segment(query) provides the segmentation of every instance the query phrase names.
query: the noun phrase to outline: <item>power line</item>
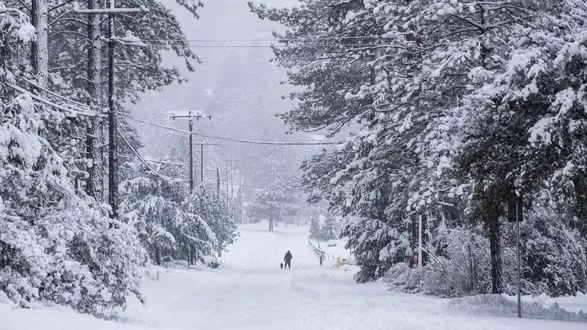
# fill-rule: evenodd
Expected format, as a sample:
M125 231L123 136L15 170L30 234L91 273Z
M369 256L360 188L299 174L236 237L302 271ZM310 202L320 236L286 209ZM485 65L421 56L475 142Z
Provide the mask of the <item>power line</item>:
M313 44L297 45L293 46L289 45L246 45L242 44L234 45L213 45L191 44L187 44L187 48L286 48L290 47L295 48L295 47L308 48L320 48L349 47L346 50L350 51L355 50L360 50L364 48L398 48L398 46L395 46L383 44ZM161 42L163 43L145 42L151 46L182 45L186 43L171 43Z
M65 101L74 104L83 108L91 108L86 104L84 104L68 98L58 94L43 87L25 78L21 78L21 79L34 87L39 89L47 93Z
M360 36L352 36L330 37L317 37L295 38L284 38L262 39L142 39L143 42L158 41L188 42L256 42L302 42L313 41L336 40L353 40L370 39L389 40L393 38L377 35L362 35Z
M163 164L167 165L182 166L183 166L183 164L172 162L164 161L160 160L148 159L144 158L144 159L146 162ZM135 159L135 157L128 156L119 154L118 157L120 158L131 159Z
M183 182L183 180L175 179L163 176L152 168L136 150L131 144L126 136L118 126L117 125L116 130L123 139L125 143L131 150L146 168L155 175L160 178L164 180L172 183L176 183Z
M308 146L331 145L340 145L345 143L343 142L280 142L260 141L248 140L232 138L222 137L187 131L188 130L179 129L155 123L136 118L132 116L122 112L117 112L121 115L135 121L146 124L165 129L193 135L205 138L213 139L223 141L246 144L267 145L297 146Z
M37 101L62 111L64 112L68 112L73 114L86 116L93 117L98 115L94 112L88 112L85 110L73 107L69 107L57 104L51 101L37 95L21 87L7 83L2 83L5 85L12 88L17 91L21 93L29 95L32 98Z

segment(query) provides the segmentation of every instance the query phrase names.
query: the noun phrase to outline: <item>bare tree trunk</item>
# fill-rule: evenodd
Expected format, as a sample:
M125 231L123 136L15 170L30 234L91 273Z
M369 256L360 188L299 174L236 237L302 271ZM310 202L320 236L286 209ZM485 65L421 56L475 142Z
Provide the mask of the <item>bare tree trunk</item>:
M410 267L416 267L418 264L417 258L418 240L418 221L416 217L412 217L411 222L411 246L412 256L410 260Z
M190 245L188 245L188 255L187 257L188 261L188 265L191 266L193 265L193 259L192 246Z
M31 4L31 23L35 26L36 34L36 40L31 45L31 58L33 66L39 85L46 88L48 73L48 8L46 0L33 0Z
M428 230L428 221L430 217L430 212L428 211L423 214L422 221L422 265L424 266L428 263L429 259L429 255L427 245L428 247L429 237L427 232Z
M87 70L88 80L88 84L87 89L89 98L87 103L93 107L96 112L101 113L101 95L102 46L100 23L100 15L88 15L87 33L90 41L90 47L88 51L88 66ZM101 177L97 172L99 165L100 167L97 146L97 135L100 131L100 119L96 116L87 128L86 145L87 157L89 158L90 164L87 170L89 175L86 184L86 193L90 196L96 197L95 190L97 179ZM99 8L99 0L87 0L87 5L88 9L95 9Z
M497 213L493 212L489 212L487 222L488 229L489 233L488 234L490 243L491 265L492 291L493 294L498 294L503 293L502 271L500 239L501 239L500 226L498 218Z
M38 41L34 39L32 43L31 41L31 47L30 58L31 64L35 73L38 73L39 66L37 60L38 45ZM31 17L31 24L36 28L38 25L39 18L38 17L38 3L36 0L32 0L31 5L30 15Z
M162 261L161 252L159 248L157 246L155 249L155 263L160 266Z

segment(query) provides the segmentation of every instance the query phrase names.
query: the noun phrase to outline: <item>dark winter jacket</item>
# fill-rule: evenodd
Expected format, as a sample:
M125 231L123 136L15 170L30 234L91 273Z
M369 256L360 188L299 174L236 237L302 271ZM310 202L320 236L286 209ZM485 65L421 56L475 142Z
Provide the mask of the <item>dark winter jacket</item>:
M289 251L285 254L284 258L284 262L285 260L286 262L292 259L293 258L291 252Z

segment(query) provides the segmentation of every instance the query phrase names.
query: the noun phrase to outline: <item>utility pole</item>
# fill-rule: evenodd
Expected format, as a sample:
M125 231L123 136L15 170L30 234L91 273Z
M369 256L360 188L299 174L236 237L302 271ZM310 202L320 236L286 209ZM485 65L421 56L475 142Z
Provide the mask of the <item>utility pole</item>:
M234 207L234 191L233 172L233 162L237 162L241 160L237 159L229 159L224 161L231 163L229 168L230 172L229 177L227 174L227 199L228 197L228 180L230 180L231 191L230 195L231 199L231 205L233 220L235 212Z
M204 144L202 143L200 143L200 171L201 169L200 176L200 182L203 183L204 181Z
M190 118L189 123L189 133L190 131L189 140L189 175L190 193L194 192L193 191L194 186L193 173L193 133L192 135L193 129L193 122Z
M140 8L115 8L115 0L109 0L110 6L108 9L93 8L82 10L78 9L74 11L79 14L93 15L104 14L108 14L108 70L109 74L108 81L108 106L109 112L108 116L109 136L109 196L108 200L112 210L111 218L117 218L118 214L118 166L117 143L116 129L117 123L115 110L114 91L114 76L115 72L114 65L115 50L114 29L114 16L118 14L136 13L144 11Z
M205 113L201 111L183 111L181 112L174 112L170 113L170 118L174 119L187 119L189 124L188 123L189 131L189 172L190 192L193 192L194 186L193 159L193 121L194 119L198 120L205 117L212 120L212 115ZM204 145L216 145L218 144L201 142L199 143L195 143L200 145L200 178L202 184L204 181Z
M220 183L221 185L220 176L220 172L218 167L217 166L216 173L216 184L217 194L219 198L220 196Z
M242 197L243 191L242 174L239 170L239 195L240 193L239 206L240 210L239 219L240 224L243 224L244 211L243 206L242 200L243 196Z

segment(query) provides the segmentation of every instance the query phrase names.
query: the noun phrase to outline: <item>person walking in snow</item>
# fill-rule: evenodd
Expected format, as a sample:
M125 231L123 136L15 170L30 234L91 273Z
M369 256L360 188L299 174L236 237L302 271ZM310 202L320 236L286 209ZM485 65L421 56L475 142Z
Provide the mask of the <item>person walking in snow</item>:
M291 260L293 257L290 251L288 250L285 255L284 258L285 263L284 268L284 269L289 267L291 270Z

